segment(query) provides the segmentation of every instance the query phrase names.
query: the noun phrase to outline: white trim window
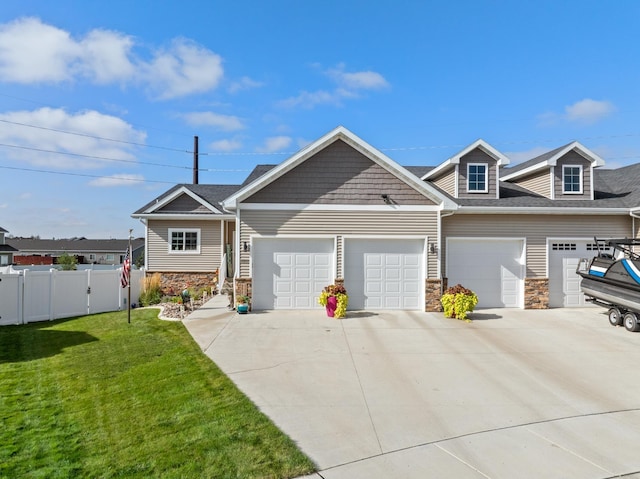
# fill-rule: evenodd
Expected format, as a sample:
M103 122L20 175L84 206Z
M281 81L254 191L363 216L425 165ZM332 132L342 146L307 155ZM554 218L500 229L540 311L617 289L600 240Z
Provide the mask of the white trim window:
M583 194L583 170L581 165L563 165L562 173L563 181L563 194Z
M467 166L467 190L471 193L488 193L488 164L484 163L469 163Z
M200 254L200 229L168 229L169 245L169 253L180 254Z

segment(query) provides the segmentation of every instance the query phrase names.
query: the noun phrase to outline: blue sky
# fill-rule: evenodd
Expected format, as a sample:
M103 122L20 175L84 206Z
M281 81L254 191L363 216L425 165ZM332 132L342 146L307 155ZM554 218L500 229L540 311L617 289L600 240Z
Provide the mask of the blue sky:
M140 237L145 229L130 214L176 183L192 182L193 136L199 136L200 183L239 184L256 164L277 163L340 124L403 165L436 165L480 137L511 158L514 164L577 139L604 158L608 169L640 161L640 49L640 2L633 0L603 1L462 1L440 2L397 1L130 1L111 0L107 2L3 0L0 19L0 225L15 236L126 238L130 227Z

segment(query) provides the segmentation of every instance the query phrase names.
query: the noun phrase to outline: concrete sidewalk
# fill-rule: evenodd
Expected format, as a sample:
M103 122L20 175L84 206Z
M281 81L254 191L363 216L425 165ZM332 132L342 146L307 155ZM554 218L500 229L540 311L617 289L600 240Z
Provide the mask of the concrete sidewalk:
M533 311L496 309L477 312L473 324L447 319L440 314L413 312L351 312L345 320L326 319L322 311L255 312L244 316L226 310L226 298L214 299L183 322L205 353L286 433L317 463L320 472L309 477L320 479L413 477L494 478L583 478L640 477L640 455L634 449L640 438L640 371L635 366L640 360L640 336L609 325L603 309L592 308Z

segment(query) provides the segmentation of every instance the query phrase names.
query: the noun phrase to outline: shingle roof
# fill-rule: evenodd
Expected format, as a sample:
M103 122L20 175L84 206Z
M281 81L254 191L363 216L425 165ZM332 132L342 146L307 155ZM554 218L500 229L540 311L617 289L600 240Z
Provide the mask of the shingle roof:
M200 184L178 184L157 197L133 213L135 215L143 214L150 208L163 199L171 195L176 191L184 187L215 207L219 208L221 201L236 192L242 185L222 185Z
M277 166L272 164L260 164L262 165L257 165L242 184L241 187L243 187L251 183Z
M504 175L515 173L521 171L537 164L542 163L546 161L551 158L571 144L572 143L567 144L531 159L524 162L518 164L512 167L507 167L502 170Z
M426 174L431 171L436 167L432 166L404 166L404 168L419 178L421 178Z

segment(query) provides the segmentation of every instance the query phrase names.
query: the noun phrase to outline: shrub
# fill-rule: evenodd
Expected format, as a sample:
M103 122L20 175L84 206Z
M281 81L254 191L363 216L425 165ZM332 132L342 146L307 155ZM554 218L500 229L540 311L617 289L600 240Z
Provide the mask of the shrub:
M333 316L336 318L344 318L346 315L346 311L348 304L348 297L346 289L343 285L329 285L324 288L319 297L318 301L322 306L326 306L330 296L335 296L337 300L337 306Z
M473 311L478 302L478 298L475 293L459 284L447 289L441 297L441 304L443 305L445 317L455 318L466 321L470 321L467 316L467 313Z
M142 290L140 294L139 301L142 306L147 306L161 303L163 296L161 286L161 278L160 274L156 273L152 275L144 277L142 286Z

